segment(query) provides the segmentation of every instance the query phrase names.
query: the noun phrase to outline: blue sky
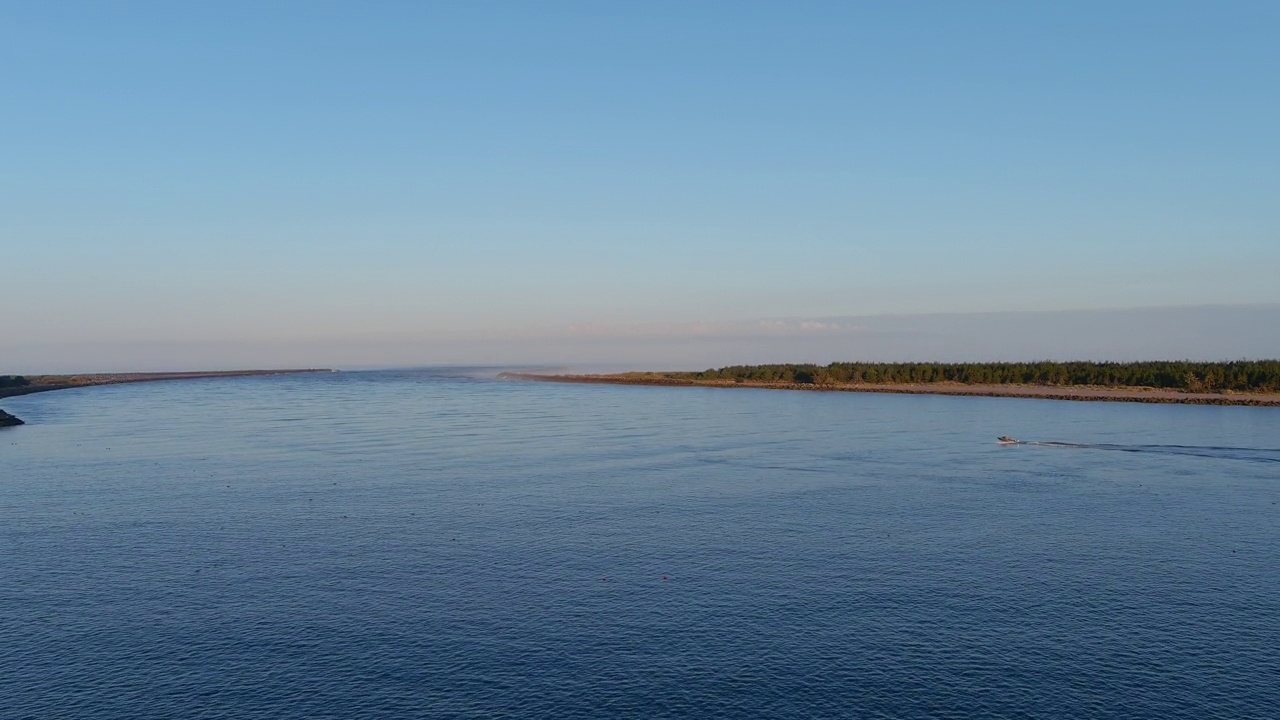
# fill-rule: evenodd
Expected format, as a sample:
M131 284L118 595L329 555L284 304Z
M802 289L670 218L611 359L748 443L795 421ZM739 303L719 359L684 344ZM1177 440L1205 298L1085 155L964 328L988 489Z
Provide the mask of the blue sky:
M66 3L0 4L0 234L8 312L0 322L0 362L62 367L269 364L315 352L314 364L340 362L336 348L359 346L369 364L456 361L494 361L575 360L575 345L556 355L553 340L591 328L602 344L647 327L647 354L680 362L688 327L828 317L1280 304L1280 3L1235 3L597 3ZM994 342L992 356L1017 354L1017 345ZM1193 337L1185 356L1212 350Z

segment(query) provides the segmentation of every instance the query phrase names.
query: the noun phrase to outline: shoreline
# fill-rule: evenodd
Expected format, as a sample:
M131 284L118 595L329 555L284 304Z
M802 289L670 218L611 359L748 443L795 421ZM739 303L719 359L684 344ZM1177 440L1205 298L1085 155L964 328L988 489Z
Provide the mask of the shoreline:
M122 373L93 373L58 375L38 375L26 376L31 384L25 386L0 388L0 398L12 397L50 391L115 384L200 379L328 372L333 370L317 368L311 369L253 370L174 372ZM0 427L14 426L24 424L21 419L0 410Z
M588 374L575 375L507 372L498 377L527 381L600 384L687 387L740 388L829 392L857 392L1022 398L1078 401L1129 402L1233 406L1280 407L1280 393L1199 393L1153 388L1123 387L966 384L955 383L899 384L813 384L719 380L700 380L631 374L602 375Z

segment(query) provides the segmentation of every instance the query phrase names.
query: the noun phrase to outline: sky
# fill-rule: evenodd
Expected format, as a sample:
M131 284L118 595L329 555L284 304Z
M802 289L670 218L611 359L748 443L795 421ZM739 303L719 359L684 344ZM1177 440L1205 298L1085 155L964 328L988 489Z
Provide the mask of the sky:
M958 358L973 359L1280 356L1280 4L1273 2L722 2L0 3L0 372L462 363L725 364L750 361ZM1053 342L1035 342L1018 325L1053 329ZM1163 334L1106 331L1103 327L1165 327ZM881 327L932 340L890 342Z

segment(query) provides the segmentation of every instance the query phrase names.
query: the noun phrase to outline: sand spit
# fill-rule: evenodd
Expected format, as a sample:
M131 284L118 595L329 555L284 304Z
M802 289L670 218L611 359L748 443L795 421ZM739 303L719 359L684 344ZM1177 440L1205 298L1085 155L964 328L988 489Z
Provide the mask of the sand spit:
M578 375L509 372L500 375L507 378L533 381L606 384L748 388L848 392L866 392L1028 398L1085 401L1103 401L1280 407L1280 393L1199 393L1151 388L1116 388L1089 386L988 385L950 383L904 384L811 384L726 381L722 380L697 380L640 374Z
M286 369L282 370L253 370L153 373L109 373L62 375L40 375L26 376L31 384L23 386L0 388L0 398L65 389L113 384L198 379L324 372L331 372L327 369ZM24 424L19 419L0 410L0 427Z

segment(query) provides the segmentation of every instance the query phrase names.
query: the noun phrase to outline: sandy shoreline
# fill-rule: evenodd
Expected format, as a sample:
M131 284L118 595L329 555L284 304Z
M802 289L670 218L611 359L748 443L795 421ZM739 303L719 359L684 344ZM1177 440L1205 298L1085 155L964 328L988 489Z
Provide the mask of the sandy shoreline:
M32 384L20 387L0 388L0 398L63 389L114 384L191 379L196 379L324 372L331 372L327 369L285 369L281 370L250 370L216 371L127 373L95 373L56 375L30 375L26 377Z
M863 392L1027 398L1065 400L1280 407L1280 393L1197 393L1151 388L1113 388L1089 386L1062 387L1030 385L970 385L951 383L907 384L846 384L822 385L787 383L741 382L722 380L698 380L626 374L620 375L558 375L534 373L502 373L502 377L531 381L608 384L773 389L836 392Z
M26 376L31 384L25 386L0 388L0 398L66 389L114 384L195 379L323 372L331 372L326 369L286 369L282 370L250 370L160 373L105 373L62 375L38 375ZM0 410L0 426L23 424L20 420Z

